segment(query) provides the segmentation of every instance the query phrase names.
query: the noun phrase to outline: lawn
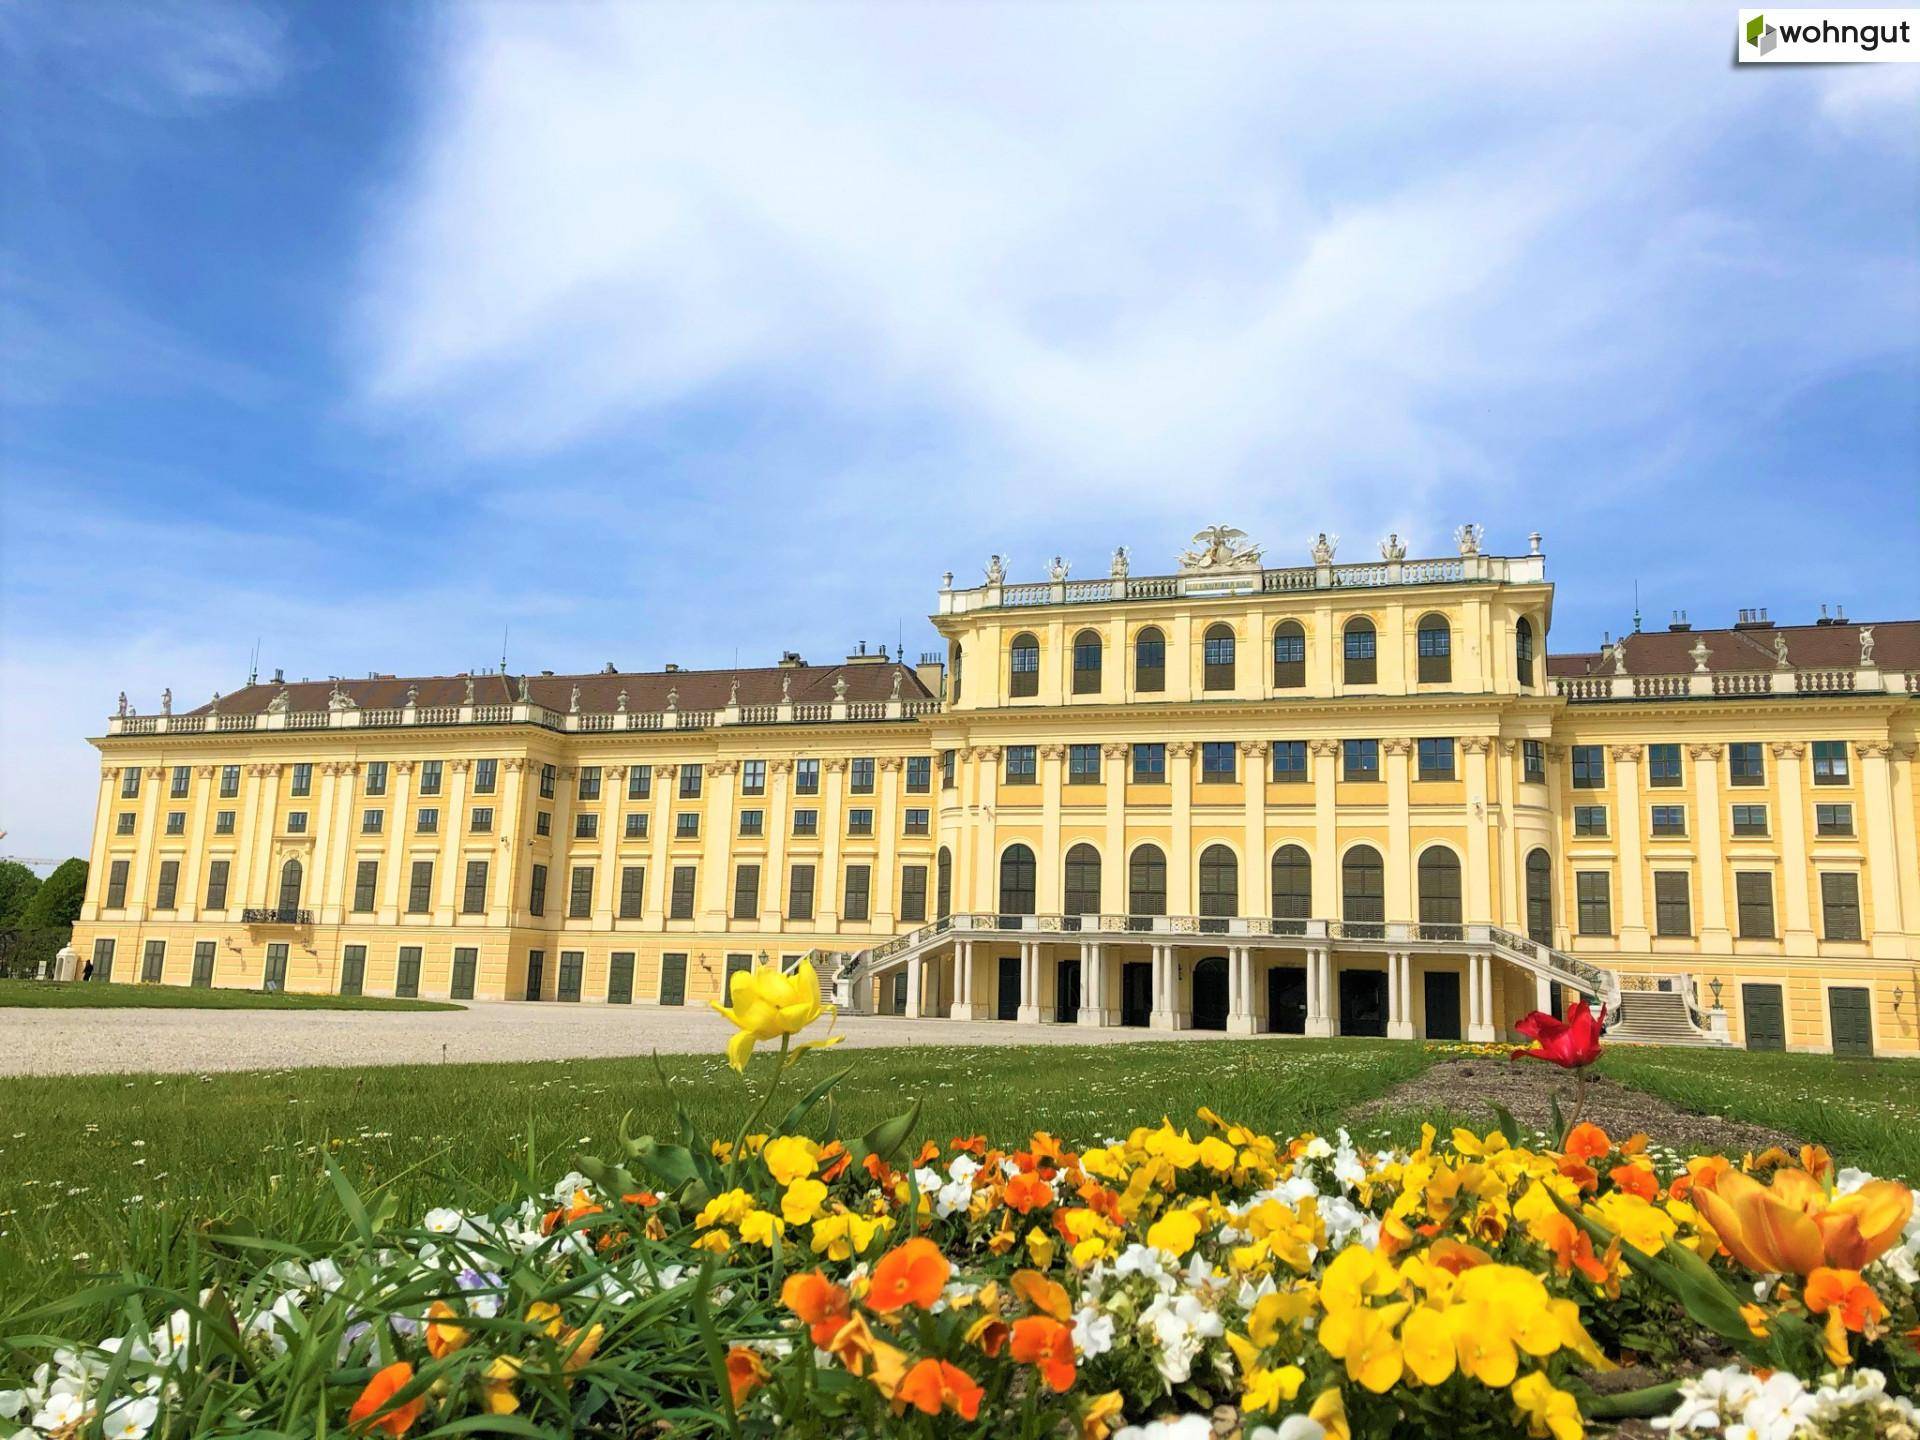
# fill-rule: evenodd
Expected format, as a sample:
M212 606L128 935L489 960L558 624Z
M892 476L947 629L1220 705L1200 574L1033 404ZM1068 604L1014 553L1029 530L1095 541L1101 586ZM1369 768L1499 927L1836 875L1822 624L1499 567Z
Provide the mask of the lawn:
M456 1004L408 999L186 987L177 985L77 982L58 982L0 979L0 1008L123 1008L444 1011L464 1008Z

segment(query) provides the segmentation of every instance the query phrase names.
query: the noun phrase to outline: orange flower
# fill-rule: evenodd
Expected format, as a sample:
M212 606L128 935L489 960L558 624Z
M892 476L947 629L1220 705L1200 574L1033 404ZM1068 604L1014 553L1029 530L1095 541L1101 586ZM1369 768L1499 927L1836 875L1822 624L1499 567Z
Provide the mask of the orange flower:
M782 1287L781 1300L808 1328L813 1342L818 1349L830 1349L834 1337L849 1317L849 1296L845 1289L827 1280L821 1272L811 1271L789 1276Z
M1817 1315L1832 1311L1839 1316L1846 1329L1859 1334L1871 1323L1876 1323L1886 1315L1884 1305L1874 1291L1863 1279L1858 1271L1819 1267L1808 1276L1803 1296L1808 1311Z
M983 1134L970 1137L955 1137L950 1142L950 1148L956 1151L969 1153L977 1158L983 1155L986 1147L986 1138Z
M1007 1183L1004 1200L1008 1207L1024 1215L1053 1201L1054 1193L1050 1185L1038 1175L1031 1172L1023 1171L1015 1174Z
M964 1370L944 1361L928 1358L919 1362L906 1372L894 1393L893 1403L897 1414L910 1405L930 1416L940 1414L943 1409L951 1409L967 1421L976 1420L984 1391Z
M1046 1384L1056 1392L1064 1392L1072 1386L1076 1372L1071 1330L1068 1326L1048 1316L1028 1316L1014 1322L1011 1330L1010 1353L1015 1362L1035 1364Z
M1578 1161L1587 1161L1605 1156L1612 1148L1612 1142L1602 1127L1590 1122L1582 1122L1575 1125L1567 1138L1564 1153L1568 1158Z
M448 1322L458 1317L458 1313L444 1301L436 1300L427 1309L428 1322L425 1327L425 1342L430 1355L437 1360L464 1346L470 1337L468 1332L464 1327Z
M1564 1275L1576 1268L1595 1285L1606 1285L1610 1270L1594 1256L1590 1236L1565 1215L1557 1212L1532 1222L1530 1230L1553 1253L1557 1272Z
M1609 1170L1609 1178L1617 1189L1630 1193L1650 1202L1656 1199L1659 1193L1658 1179L1651 1169L1624 1163Z
M822 1148L817 1161L821 1166L818 1178L824 1183L830 1184L844 1173L851 1165L852 1157L838 1140L830 1142Z
M1586 1163L1562 1157L1557 1168L1562 1175L1571 1180L1584 1192L1597 1192L1599 1180L1596 1171Z
M865 1301L877 1313L890 1313L906 1305L929 1308L937 1301L951 1273L951 1266L937 1246L927 1239L916 1237L884 1255L875 1266Z
M1010 1279L1010 1288L1032 1308L1057 1320L1068 1321L1072 1313L1071 1302L1064 1287L1037 1271L1023 1269L1014 1273Z
M1428 1257L1431 1262L1457 1276L1468 1269L1490 1262L1491 1256L1483 1249L1448 1238L1443 1238L1436 1241L1428 1250Z
M769 1373L761 1356L754 1350L741 1346L734 1346L727 1352L725 1363L733 1405L737 1407L756 1390L766 1383Z
M348 1413L349 1426L384 1432L395 1437L404 1435L416 1423L424 1408L424 1396L417 1396L397 1406L392 1404L394 1397L414 1379L414 1368L406 1362L395 1362L378 1371L369 1381Z
M1830 1199L1817 1180L1803 1169L1776 1169L1769 1187L1738 1171L1696 1175L1695 1201L1727 1250L1745 1267L1763 1273L1791 1273L1804 1276L1825 1264L1858 1271L1887 1250L1897 1240L1913 1209L1912 1193L1899 1182L1876 1180L1839 1199Z
M941 1150L937 1142L928 1139L923 1144L914 1162L914 1168L923 1167L940 1156Z

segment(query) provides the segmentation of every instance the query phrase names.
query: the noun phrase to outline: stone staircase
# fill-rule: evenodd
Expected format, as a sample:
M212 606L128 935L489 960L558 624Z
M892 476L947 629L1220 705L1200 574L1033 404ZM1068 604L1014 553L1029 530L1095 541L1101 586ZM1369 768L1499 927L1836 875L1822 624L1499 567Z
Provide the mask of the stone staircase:
M1677 991L1631 990L1619 995L1617 1020L1609 1026L1606 1036L1607 1043L1640 1044L1723 1048L1731 1045L1728 1039L1711 1034L1695 1023L1689 1011L1684 994Z

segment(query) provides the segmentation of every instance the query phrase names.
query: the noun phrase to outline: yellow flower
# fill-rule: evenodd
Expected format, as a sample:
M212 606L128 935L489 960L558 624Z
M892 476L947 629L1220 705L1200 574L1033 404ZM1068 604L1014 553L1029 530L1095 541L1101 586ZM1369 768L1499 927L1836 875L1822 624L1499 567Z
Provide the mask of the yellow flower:
M781 1201L781 1214L787 1224L796 1226L810 1222L820 1213L827 1196L827 1185L815 1179L801 1177L788 1185Z
M736 1188L711 1198L694 1219L696 1226L702 1228L717 1225L738 1225L741 1219L755 1207L754 1196L747 1190Z
M1510 1394L1518 1410L1528 1422L1529 1434L1534 1437L1549 1437L1553 1440L1583 1440L1585 1430L1575 1399L1571 1394L1553 1386L1544 1373L1530 1372L1512 1384Z
M1337 1387L1329 1387L1318 1395L1309 1409L1309 1418L1321 1425L1326 1433L1327 1440L1352 1440L1350 1427L1346 1415L1342 1393Z
M1424 1385L1439 1386L1454 1373L1456 1365L1456 1343L1442 1312L1425 1306L1413 1310L1402 1329L1401 1343L1407 1367Z
M1193 1248L1201 1229L1201 1220L1189 1210L1176 1210L1163 1215L1148 1229L1145 1239L1146 1245L1166 1252L1177 1258L1183 1257Z
M731 1249L731 1241L726 1231L716 1228L707 1231L692 1242L692 1248L700 1249L717 1254L725 1254Z
M1281 1405L1294 1399L1305 1379L1304 1373L1298 1366L1287 1365L1276 1369L1255 1366L1247 1371L1243 1389L1243 1409L1249 1412L1264 1410L1277 1414Z
M483 1399L488 1412L494 1414L508 1414L517 1411L519 1404L513 1381L517 1380L522 1364L516 1357L502 1355L494 1358L486 1368L481 1383Z
M784 1236L786 1225L780 1217L770 1212L756 1209L743 1216L737 1225L742 1243L757 1244L771 1248L777 1238Z
M1624 1191L1612 1190L1588 1207L1588 1213L1609 1229L1619 1234L1626 1243L1646 1254L1659 1254L1667 1240L1677 1235L1678 1227L1668 1214L1640 1197Z
M820 1145L804 1136L781 1136L768 1141L763 1149L761 1157L777 1183L785 1187L798 1179L816 1174Z
M771 962L733 976L730 1005L710 1002L739 1031L727 1044L728 1061L736 1071L744 1071L755 1044L796 1035L824 1014L832 1015L832 1009L822 1003L818 976L810 962L802 960L790 974ZM834 1036L809 1045L835 1044L840 1037ZM789 1056L797 1055L810 1045L794 1046Z
M811 1250L835 1261L847 1261L867 1251L877 1234L886 1234L892 1229L890 1220L873 1218L851 1213L822 1215L814 1221L811 1233Z
M1248 1332L1253 1341L1262 1348L1273 1345L1278 1339L1281 1325L1296 1325L1315 1310L1316 1295L1312 1285L1303 1283L1297 1286L1274 1291L1260 1297L1248 1315Z
M1377 1394L1384 1394L1400 1380L1404 1369L1402 1349L1393 1331L1409 1308L1406 1302L1396 1302L1382 1307L1348 1306L1329 1310L1317 1333L1322 1347L1331 1355L1344 1361L1348 1378Z
M1057 1252L1057 1242L1042 1227L1034 1226L1028 1232L1025 1238L1025 1244L1034 1265L1041 1270L1049 1269Z
M1223 1173L1232 1170L1236 1161L1236 1153L1233 1146L1216 1136L1209 1135L1198 1144L1198 1162L1209 1169Z
M1329 1265L1320 1282L1321 1302L1330 1310L1355 1306L1373 1298L1395 1293L1400 1289L1400 1278L1389 1259L1375 1251L1356 1244L1341 1251Z

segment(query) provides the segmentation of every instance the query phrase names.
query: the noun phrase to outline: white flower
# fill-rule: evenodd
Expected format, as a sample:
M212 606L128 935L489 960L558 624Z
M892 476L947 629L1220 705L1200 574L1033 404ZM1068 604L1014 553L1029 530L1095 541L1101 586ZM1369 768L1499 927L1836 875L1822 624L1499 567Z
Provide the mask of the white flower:
M104 1419L104 1433L111 1440L143 1440L158 1416L158 1401L150 1397L117 1402L107 1410Z
M1112 1317L1090 1307L1084 1307L1075 1314L1072 1332L1073 1343L1078 1353L1085 1358L1092 1358L1112 1350L1115 1334L1115 1325Z
M1143 1425L1125 1427L1115 1432L1114 1440L1209 1440L1212 1435L1212 1424L1210 1416L1187 1415L1173 1419L1153 1421Z
M48 1395L33 1420L34 1426L43 1431L51 1432L78 1425L87 1415L88 1407L78 1395L62 1390Z
M1305 1415L1294 1415L1286 1418L1279 1427L1258 1427L1250 1432L1248 1440L1323 1440L1327 1432L1319 1422Z
M462 1228L464 1216L457 1210L446 1207L436 1207L428 1211L422 1220L422 1228L437 1234L458 1234Z
M1307 1144L1303 1153L1307 1158L1319 1160L1328 1158L1334 1153L1332 1147L1325 1138L1317 1135Z

